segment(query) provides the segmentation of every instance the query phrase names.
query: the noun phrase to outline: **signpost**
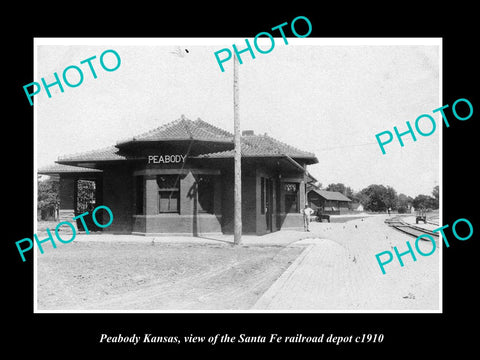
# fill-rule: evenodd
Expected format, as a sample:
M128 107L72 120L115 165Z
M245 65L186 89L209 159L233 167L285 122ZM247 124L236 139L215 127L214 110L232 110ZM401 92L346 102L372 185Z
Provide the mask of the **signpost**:
M234 244L238 246L241 242L242 232L242 217L241 206L242 202L241 195L241 147L240 128L239 105L238 69L238 59L234 54L234 68L233 72L234 76L233 84L234 102Z

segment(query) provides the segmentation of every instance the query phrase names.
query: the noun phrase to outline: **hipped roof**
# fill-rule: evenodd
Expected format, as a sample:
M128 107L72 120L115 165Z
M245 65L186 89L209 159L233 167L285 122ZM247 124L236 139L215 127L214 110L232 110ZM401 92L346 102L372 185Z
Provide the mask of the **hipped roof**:
M227 158L232 158L234 153L233 146L233 134L207 123L200 119L193 121L186 118L182 115L179 119L149 131L125 140L118 141L116 145L100 149L59 157L57 163L64 164L91 166L85 163L92 163L108 161L122 161L136 158L127 156L129 145L156 142L175 142L188 141L220 143L232 147L228 150L197 155L196 158L214 159ZM307 164L313 164L319 162L314 154L296 148L264 134L265 135L249 135L241 137L241 151L242 157L286 157L292 160L300 160Z
M186 118L182 115L179 119L156 128L144 133L117 142L117 147L136 142L176 141L189 140L220 142L231 142L233 138L233 134L209 124L206 122L200 119L193 121Z
M279 141L265 134L263 135L249 135L241 137L241 153L242 157L267 157L288 156L292 158L302 158L310 160L315 160L314 163L318 162L314 154L309 152L303 151L287 144ZM226 158L233 157L234 153L234 149L219 152L202 154L197 156L199 158Z

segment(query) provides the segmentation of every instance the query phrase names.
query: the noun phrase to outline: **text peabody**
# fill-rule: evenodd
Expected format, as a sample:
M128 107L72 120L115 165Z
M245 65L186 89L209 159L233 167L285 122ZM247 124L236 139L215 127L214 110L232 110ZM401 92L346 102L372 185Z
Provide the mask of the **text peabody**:
M99 342L102 343L131 343L136 346L142 338L142 343L173 343L180 344L180 339L176 336L152 336L152 334L144 334L143 339L141 336L134 334L130 336L122 336L120 333L116 336L110 336L106 334L102 333Z
M187 155L149 155L148 158L148 163L176 163L185 162L186 156Z

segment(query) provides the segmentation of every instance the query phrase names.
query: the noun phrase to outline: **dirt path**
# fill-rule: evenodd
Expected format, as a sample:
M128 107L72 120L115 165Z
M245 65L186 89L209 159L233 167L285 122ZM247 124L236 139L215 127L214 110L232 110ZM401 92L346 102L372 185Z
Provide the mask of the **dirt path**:
M281 251L272 259L267 257L248 259L243 259L233 264L221 264L212 267L207 271L170 283L162 281L157 281L136 290L131 290L118 295L114 298L99 302L88 304L85 309L107 309L111 310L126 309L143 309L150 310L173 309L177 310L222 309L247 309L251 307L262 293L267 290L270 286L282 273L291 261L293 253L299 253L289 248Z
M39 309L100 310L210 310L249 309L271 285L288 267L302 251L304 247L266 246L242 246L234 249L230 244L214 245L194 245L190 244L158 245L147 247L149 245L94 243L90 242L60 249L57 253L44 254L39 260Z

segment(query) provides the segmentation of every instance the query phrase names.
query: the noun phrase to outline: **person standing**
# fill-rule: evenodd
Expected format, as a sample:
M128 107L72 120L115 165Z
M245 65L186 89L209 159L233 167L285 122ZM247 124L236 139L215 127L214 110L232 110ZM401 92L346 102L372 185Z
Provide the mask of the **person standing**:
M309 231L310 217L314 212L314 210L309 207L307 202L305 205L305 207L302 211L304 223L304 231L310 232Z

